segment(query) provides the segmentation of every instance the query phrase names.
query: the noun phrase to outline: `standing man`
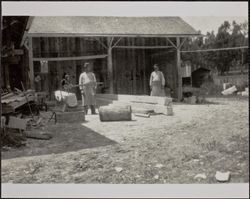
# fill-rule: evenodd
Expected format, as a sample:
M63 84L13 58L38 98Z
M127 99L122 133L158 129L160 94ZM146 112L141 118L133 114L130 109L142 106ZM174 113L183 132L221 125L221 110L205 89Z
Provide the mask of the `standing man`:
M154 64L153 69L154 67L154 71L151 74L150 78L150 82L149 85L150 83L151 92L150 96L165 96L164 88L165 86L165 79L163 74L160 70L159 72L159 68L157 64Z
M82 100L82 106L84 106L85 112L85 114L87 114L89 106L91 108L91 112L92 114L96 114L95 109L95 97L96 89L97 85L95 76L93 72L92 73L92 68L90 64L89 63L85 63L84 66L85 72L81 73L80 77L79 78L79 87L81 92Z

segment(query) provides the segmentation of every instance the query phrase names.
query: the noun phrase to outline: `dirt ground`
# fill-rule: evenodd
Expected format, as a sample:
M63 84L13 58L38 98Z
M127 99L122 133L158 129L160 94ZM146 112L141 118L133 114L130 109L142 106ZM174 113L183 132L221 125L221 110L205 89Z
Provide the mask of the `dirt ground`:
M249 182L249 126L248 99L230 98L209 98L210 104L199 105L173 104L174 116L155 115L149 118L133 117L133 121L125 122L100 122L98 115L86 115L86 122L79 124L50 124L39 131L50 132L54 137L49 141L28 139L26 146L16 149L11 149L2 152L2 183L105 183L135 183L142 184L159 183L218 183L215 178L216 171L231 171L230 183L238 183ZM206 174L206 179L195 179L194 176L202 173Z

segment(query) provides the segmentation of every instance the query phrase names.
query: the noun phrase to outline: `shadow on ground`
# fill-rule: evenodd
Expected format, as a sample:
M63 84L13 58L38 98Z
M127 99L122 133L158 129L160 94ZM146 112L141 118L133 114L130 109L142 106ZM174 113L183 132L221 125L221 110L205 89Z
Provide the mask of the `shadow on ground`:
M34 130L34 131L50 133L53 137L49 140L43 140L27 139L25 146L18 148L11 148L10 150L2 152L2 159L7 159L19 157L44 155L51 154L56 154L80 150L83 149L99 147L109 145L116 144L116 142L96 132L91 129L84 126L84 122L83 124L77 123L72 124L62 124L50 125L44 130Z

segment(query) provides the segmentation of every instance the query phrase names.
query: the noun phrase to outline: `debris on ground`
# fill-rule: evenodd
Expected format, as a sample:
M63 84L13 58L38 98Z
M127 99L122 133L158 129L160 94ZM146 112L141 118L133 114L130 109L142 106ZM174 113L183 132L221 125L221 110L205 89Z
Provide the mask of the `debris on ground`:
M52 138L52 135L48 133L43 132L39 132L25 131L24 133L27 138L39 139L44 140L48 140Z
M147 115L153 113L154 113L154 109L147 108L143 107L145 108L132 107L132 113L139 114L143 114Z
M115 167L115 169L118 173L122 171L124 169L120 167Z
M205 173L200 173L202 174L198 174L194 176L194 179L206 179L207 177Z
M142 117L149 118L150 116L150 114L137 113L133 114L138 117Z
M241 93L243 97L244 96L247 96L248 98L249 94L249 88L246 87L245 89L246 90Z
M230 172L229 171L227 172L223 172L217 171L215 175L216 180L220 182L225 182L229 181L230 177Z
M233 86L229 88L225 90L223 90L222 93L221 91L222 95L230 95L236 92L237 90L236 86Z
M161 168L165 165L161 164L156 164L155 168L156 167L157 168Z
M9 91L1 95L2 114L1 119L1 128L2 146L19 147L25 145L24 141L28 138L35 137L30 135L29 131L35 129L44 128L45 124L44 118L39 116L40 112L39 109L39 105L36 99L36 94L34 90L24 90L22 91L16 88L15 87L14 91ZM51 139L46 135L42 135L41 139ZM41 135L37 135L38 137Z
M155 175L154 178L154 179L158 180L156 179L159 179L159 175Z

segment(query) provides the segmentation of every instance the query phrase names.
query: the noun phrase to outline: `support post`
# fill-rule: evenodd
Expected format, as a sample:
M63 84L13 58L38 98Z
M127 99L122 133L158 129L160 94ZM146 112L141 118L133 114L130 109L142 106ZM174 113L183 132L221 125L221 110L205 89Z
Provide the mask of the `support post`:
M108 50L107 63L108 67L107 65L108 71L108 76L109 92L111 94L115 93L114 92L113 83L114 85L113 78L113 70L112 55L112 44L111 43L112 39L110 38L108 38L108 44L111 44L111 45L108 46Z
M244 64L243 66L244 62L244 53L243 55L244 52L242 48L241 53L241 72L243 75L244 71Z
M29 71L30 81L30 85L31 89L32 89L36 88L34 86L34 73L33 58L33 50L32 37L29 37L29 44L28 42L29 46Z
M176 50L177 54L176 58L177 64L177 72L178 76L177 85L177 95L178 101L182 101L181 100L183 96L182 85L182 80L181 65L181 59L180 46L181 48L180 43L180 38L178 37L176 38L177 52Z

